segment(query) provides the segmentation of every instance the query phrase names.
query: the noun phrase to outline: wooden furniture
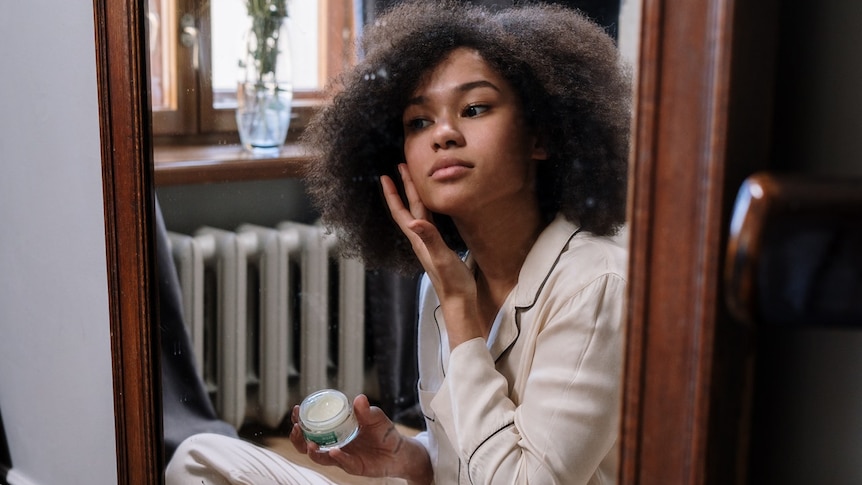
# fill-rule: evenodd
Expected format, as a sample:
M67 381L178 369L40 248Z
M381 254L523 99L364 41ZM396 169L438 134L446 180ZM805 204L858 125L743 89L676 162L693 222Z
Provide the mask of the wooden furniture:
M838 180L773 174L764 172L751 175L740 188L736 201L730 231L726 269L727 298L730 309L737 318L751 324L817 327L837 327L862 328L862 180Z
M643 1L631 167L630 198L630 293L621 441L621 484L721 484L744 483L748 462L748 415L753 347L749 329L736 323L728 313L723 298L722 272L730 213L736 189L747 175L768 165L772 141L770 136L778 19L778 1L744 2L729 0L706 0L702 2Z
M166 146L154 147L154 182L156 186L209 183L214 183L281 178L302 178L308 158L300 146L294 143L289 143L283 147L278 156L268 157L256 157L249 154L238 145L194 146L182 146L178 147Z

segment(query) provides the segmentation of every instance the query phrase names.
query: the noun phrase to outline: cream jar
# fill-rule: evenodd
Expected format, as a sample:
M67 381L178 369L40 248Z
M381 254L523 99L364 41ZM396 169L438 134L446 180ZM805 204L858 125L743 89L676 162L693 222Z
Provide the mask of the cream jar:
M308 395L299 406L299 423L306 440L314 442L319 445L321 451L326 451L330 449L340 447L350 442L358 434L358 424L354 415L352 406L345 395L339 391L331 389L324 389Z

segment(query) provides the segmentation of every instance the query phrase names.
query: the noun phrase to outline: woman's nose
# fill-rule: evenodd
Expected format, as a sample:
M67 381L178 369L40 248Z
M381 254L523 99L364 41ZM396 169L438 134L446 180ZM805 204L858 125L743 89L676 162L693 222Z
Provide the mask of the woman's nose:
M465 142L463 134L455 123L447 118L436 120L434 127L433 146L434 150L453 147L462 146Z

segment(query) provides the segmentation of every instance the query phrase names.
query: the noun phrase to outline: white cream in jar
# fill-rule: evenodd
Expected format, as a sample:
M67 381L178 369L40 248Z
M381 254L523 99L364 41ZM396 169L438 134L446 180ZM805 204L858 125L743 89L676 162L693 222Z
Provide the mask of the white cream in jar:
M322 451L343 446L350 442L358 434L358 424L353 413L352 406L345 395L339 391L331 389L324 389L308 395L299 406L299 423L306 440L316 442Z

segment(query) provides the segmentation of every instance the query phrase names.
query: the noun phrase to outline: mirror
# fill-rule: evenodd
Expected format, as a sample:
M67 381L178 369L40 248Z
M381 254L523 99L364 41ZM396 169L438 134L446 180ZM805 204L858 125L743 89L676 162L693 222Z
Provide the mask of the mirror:
M630 313L622 439L622 483L694 483L714 457L736 456L713 448L707 460L708 431L717 418L708 405L711 397L691 390L723 387L710 373L716 343L715 316L719 314L713 268L703 263L721 257L720 211L727 189L724 179L715 175L725 169L727 94L730 79L724 76L731 57L730 31L734 21L729 3L715 0L703 5L680 5L665 10L659 2L645 2L639 47L638 92L632 161ZM120 483L159 483L162 466L157 345L151 322L154 309L153 215L150 119L143 81L146 63L144 1L111 2L96 0L99 82L110 89L103 90L101 104L109 262L118 454ZM670 229L702 244L681 248L664 236ZM691 303L672 307L661 302L681 302L680 295L689 295ZM648 445L652 439L667 444L660 450ZM703 217L678 213L687 206ZM691 323L682 329L673 325L680 320ZM706 53L702 58L690 55L692 49ZM730 459L729 474L739 465Z

